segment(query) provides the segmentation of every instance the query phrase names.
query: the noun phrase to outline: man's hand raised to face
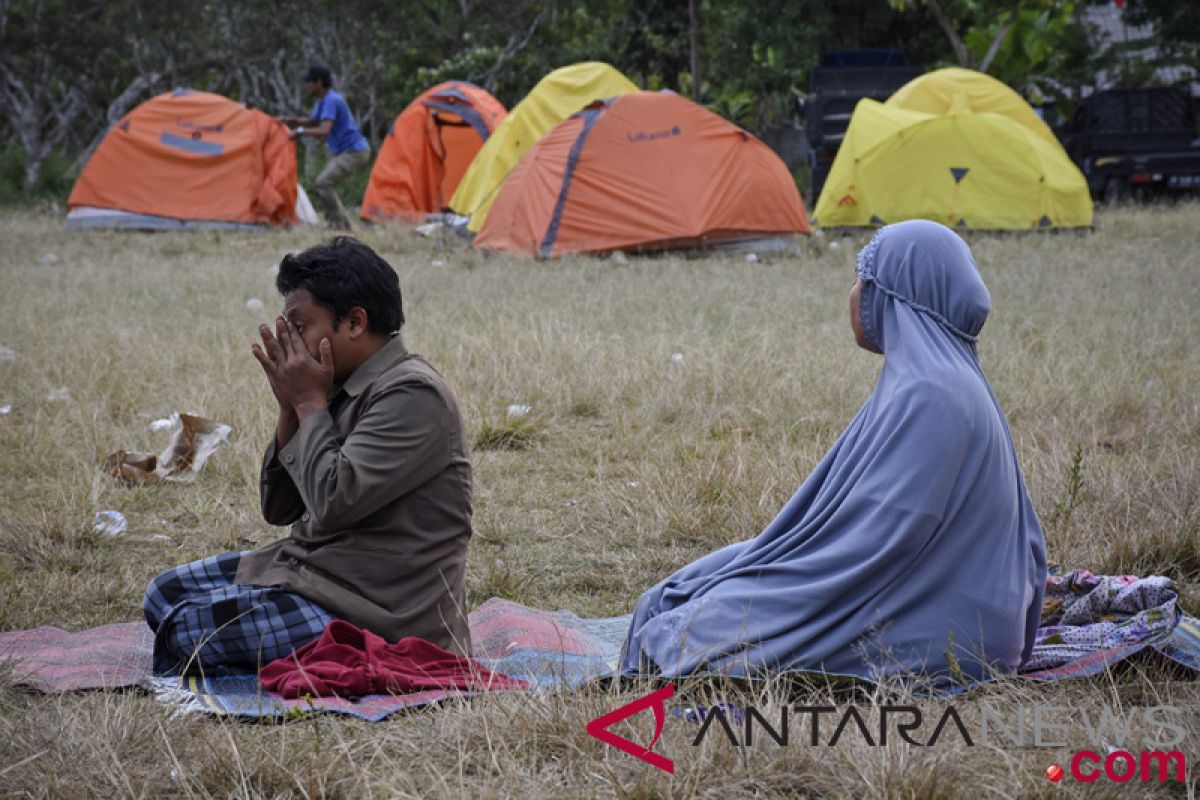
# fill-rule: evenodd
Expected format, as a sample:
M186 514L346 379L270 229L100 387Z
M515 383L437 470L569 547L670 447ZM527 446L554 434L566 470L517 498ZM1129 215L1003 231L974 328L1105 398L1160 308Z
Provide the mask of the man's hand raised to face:
M252 352L263 368L282 411L292 409L300 422L310 414L327 407L328 395L333 385L334 371L331 344L328 338L322 339L318 347L318 359L314 359L294 325L280 316L276 322L276 335L272 335L267 325L260 325L260 334L263 340L263 349L256 344L251 345Z

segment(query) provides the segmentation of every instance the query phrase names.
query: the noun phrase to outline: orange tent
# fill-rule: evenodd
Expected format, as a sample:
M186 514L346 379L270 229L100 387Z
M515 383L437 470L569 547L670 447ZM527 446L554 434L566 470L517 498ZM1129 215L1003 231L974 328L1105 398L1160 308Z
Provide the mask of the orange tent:
M375 223L399 219L409 222L421 222L427 214L445 209L469 164L507 112L501 103L483 89L468 82L454 81L440 84L424 92L397 117L382 146L373 167L362 204L361 218Z
M702 246L709 243L811 232L799 193L784 163L759 140L721 117L674 93L642 91L595 103L555 126L528 152L508 176L475 242L477 247L547 257L570 253Z
M209 93L180 89L149 99L125 116L107 133L84 168L68 199L68 224L126 224L121 222L93 222L131 216L148 222L134 227L167 227L191 222L261 224L296 223L297 177L295 150L285 126L263 112L245 107L225 97Z

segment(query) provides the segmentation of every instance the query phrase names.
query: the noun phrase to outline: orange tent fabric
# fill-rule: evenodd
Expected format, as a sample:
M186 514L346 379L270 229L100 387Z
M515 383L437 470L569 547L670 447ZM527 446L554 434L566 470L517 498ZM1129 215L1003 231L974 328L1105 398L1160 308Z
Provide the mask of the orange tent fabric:
M361 218L375 222L384 222L398 219L410 222L421 222L427 214L444 210L472 160L507 112L502 104L485 90L468 82L453 81L440 84L424 92L398 116L384 141L373 167L362 205Z
M154 97L131 111L108 132L82 171L69 197L68 208L93 207L178 219L278 225L296 223L297 174L295 148L285 127L272 117L215 94L182 89Z
M717 241L812 232L798 190L784 163L762 142L726 120L675 93L641 91L594 104L558 124L525 155L506 180L474 244L481 248L547 257L577 252L691 247Z

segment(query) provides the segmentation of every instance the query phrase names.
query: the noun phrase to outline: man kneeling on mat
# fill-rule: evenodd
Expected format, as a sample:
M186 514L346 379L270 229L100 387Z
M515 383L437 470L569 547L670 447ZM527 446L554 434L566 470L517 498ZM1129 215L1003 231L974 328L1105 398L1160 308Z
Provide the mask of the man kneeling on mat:
M469 655L470 643L464 608L464 583L471 514L471 472L457 400L442 376L421 357L407 352L398 333L404 321L398 276L375 251L349 237L282 258L276 284L285 301L273 335L268 325L259 326L263 345L251 345L278 402L278 424L263 461L260 486L263 517L273 525L291 525L289 536L255 551L225 553L173 568L152 580L144 597L144 614L155 634L154 673L249 673L318 637L330 621L341 618L393 641L414 635L460 655Z

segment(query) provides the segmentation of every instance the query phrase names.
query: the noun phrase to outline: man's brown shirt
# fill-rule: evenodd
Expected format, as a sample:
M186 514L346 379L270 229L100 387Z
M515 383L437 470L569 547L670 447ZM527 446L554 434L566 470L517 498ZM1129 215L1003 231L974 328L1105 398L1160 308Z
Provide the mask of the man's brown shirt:
M292 439L277 452L274 437L267 449L262 470L261 497L264 519L274 525L293 525L288 537L247 554L238 566L237 583L279 587L316 602L334 615L394 641L407 636L417 636L458 654L469 655L470 643L464 604L464 588L468 542L471 535L471 473L463 427L455 397L441 375L422 358L406 351L398 335L373 355L331 394L329 410L307 416Z

